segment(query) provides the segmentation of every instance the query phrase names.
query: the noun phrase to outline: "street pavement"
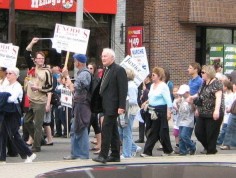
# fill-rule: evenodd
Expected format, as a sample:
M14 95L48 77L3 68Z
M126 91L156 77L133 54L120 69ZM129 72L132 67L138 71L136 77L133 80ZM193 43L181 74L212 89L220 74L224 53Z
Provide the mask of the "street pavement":
M53 138L54 144L53 146L42 146L42 152L36 153L37 157L33 163L25 164L21 158L19 157L14 158L10 157L7 158L6 164L0 164L0 177L3 178L14 177L23 178L34 177L39 174L58 169L66 168L71 167L92 165L100 165L92 161L91 159L87 160L82 160L64 161L62 157L70 155L70 138ZM218 149L218 153L215 155L203 155L199 153L203 148L199 142L197 142L197 150L196 155L190 156L180 156L176 155L172 156L161 156L162 151L157 150L158 142L153 151L153 157L149 158L141 158L139 153L134 158L121 160L121 163L132 163L159 162L221 162L236 163L236 148L232 148L231 150L222 150ZM133 134L134 140L138 139L138 124L136 121L134 125L134 130ZM175 142L171 132L171 139L172 145L174 148ZM98 156L93 154L93 150L90 153L90 159ZM94 134L92 131L90 135L90 140L93 140ZM195 136L193 135L192 140L197 141ZM170 133L172 128L171 121L170 120ZM144 147L144 143L139 144L139 146ZM91 147L93 146L91 143Z

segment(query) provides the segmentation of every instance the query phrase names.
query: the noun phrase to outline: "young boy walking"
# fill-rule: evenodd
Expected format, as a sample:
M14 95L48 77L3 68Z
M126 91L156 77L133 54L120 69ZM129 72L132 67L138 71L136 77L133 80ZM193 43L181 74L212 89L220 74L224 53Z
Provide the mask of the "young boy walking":
M196 151L196 143L191 140L192 133L194 125L194 106L188 102L188 98L190 95L190 88L188 85L184 84L182 85L181 85L177 93L180 97L177 102L177 105L179 112L179 155L186 155L189 153L190 155L194 155Z

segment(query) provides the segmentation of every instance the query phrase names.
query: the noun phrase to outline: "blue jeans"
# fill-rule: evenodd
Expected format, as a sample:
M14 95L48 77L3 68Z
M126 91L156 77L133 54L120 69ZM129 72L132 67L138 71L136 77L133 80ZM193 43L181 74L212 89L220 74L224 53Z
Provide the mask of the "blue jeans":
M120 138L123 144L122 153L122 155L126 158L132 157L132 153L137 151L137 145L134 143L132 135L132 131L133 123L135 116L133 115L129 115L128 124L127 126L123 128L119 127L119 130Z
M180 137L179 144L180 154L188 154L189 149L191 151L195 151L196 149L195 143L193 143L192 139L191 141L191 137L193 130L193 128L182 126L180 126L179 129L179 139Z
M74 121L73 124L71 126L71 155L73 158L88 159L89 159L89 141L88 128L86 127L81 130L80 133L75 133L74 130Z
M222 145L224 140L227 128L228 123L227 125L225 122L222 126L220 133L218 137L217 142L218 145Z
M232 114L230 114L227 127L224 141L223 145L232 146L236 146L236 139L235 141L236 135L236 115Z

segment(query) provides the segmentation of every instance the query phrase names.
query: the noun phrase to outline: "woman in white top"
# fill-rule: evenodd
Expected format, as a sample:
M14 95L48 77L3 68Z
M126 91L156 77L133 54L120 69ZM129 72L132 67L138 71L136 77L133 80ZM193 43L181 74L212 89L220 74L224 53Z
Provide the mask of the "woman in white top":
M12 67L7 69L7 79L10 83L0 91L0 94L8 94L10 95L7 100L7 105L12 106L12 109L7 110L3 111L0 112L0 116L3 120L2 121L0 132L0 141L2 144L0 145L1 149L0 158L0 162L5 162L6 160L6 142L8 135L11 140L13 144L17 149L22 159L26 159L25 162L26 163L32 162L36 157L37 156L33 153L31 151L26 145L22 139L19 133L19 123L21 116L18 109L17 110L17 106L22 99L23 95L23 91L21 86L17 79L19 76L19 69L15 67Z

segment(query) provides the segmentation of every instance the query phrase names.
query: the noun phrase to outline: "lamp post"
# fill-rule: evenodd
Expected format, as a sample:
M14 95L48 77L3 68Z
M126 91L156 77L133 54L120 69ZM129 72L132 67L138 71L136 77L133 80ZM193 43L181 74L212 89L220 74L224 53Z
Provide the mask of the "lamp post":
M8 42L11 43L15 44L16 41L15 36L15 0L10 0L9 3L9 14L8 29Z

